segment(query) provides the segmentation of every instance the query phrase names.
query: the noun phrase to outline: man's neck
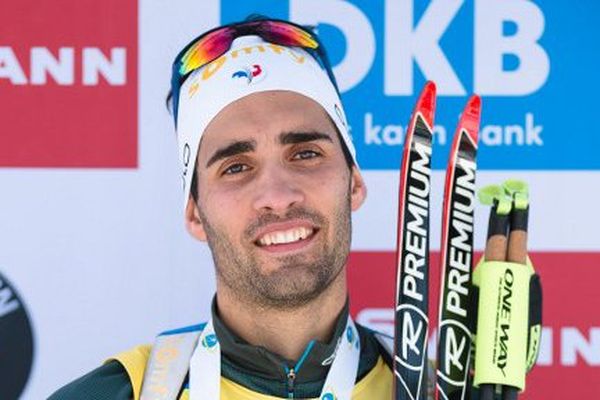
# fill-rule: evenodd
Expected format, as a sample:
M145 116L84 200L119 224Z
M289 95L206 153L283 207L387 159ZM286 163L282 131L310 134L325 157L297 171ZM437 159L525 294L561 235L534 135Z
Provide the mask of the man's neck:
M217 284L217 304L220 318L227 327L238 336L253 345L263 347L289 360L298 360L309 342L313 340L327 342L331 339L338 316L345 304L347 296L346 278L343 271L328 288L315 299L303 306L292 309L282 309L259 307L243 300L236 296L224 285Z

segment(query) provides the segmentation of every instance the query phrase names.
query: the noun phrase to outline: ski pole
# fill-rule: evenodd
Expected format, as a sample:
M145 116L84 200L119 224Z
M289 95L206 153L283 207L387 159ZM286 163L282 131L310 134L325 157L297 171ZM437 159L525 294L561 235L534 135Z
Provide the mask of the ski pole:
M527 234L529 209L528 188L525 182L517 180L507 180L503 185L505 191L512 199L513 205L510 216L510 230L507 249L507 261L523 265L525 267L527 263ZM502 389L502 400L517 400L519 391L515 386L504 385Z
M527 256L527 234L529 207L529 194L527 185L525 182L517 180L507 180L503 185L505 192L513 198L513 213L511 217L511 227L508 252L508 260L516 263L523 264L532 272L529 288L529 305L528 310L529 328L527 340L527 348L526 371L529 372L535 364L538 355L541 336L542 312L542 290L540 276L534 272L532 265Z
M512 205L510 201L504 194L504 190L499 185L490 185L481 189L478 194L481 203L485 205L491 205L488 227L488 236L485 249L484 258L487 261L505 261L508 244L508 236L509 216ZM495 384L483 384L479 386L480 388L480 400L493 400L495 391Z

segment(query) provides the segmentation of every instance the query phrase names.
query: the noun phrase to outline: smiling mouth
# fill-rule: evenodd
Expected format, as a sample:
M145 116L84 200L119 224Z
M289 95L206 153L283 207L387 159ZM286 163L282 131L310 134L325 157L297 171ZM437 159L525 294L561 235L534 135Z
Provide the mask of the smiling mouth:
M307 241L313 238L318 231L316 228L302 227L295 228L269 232L263 235L255 241L255 244L260 247L282 246Z

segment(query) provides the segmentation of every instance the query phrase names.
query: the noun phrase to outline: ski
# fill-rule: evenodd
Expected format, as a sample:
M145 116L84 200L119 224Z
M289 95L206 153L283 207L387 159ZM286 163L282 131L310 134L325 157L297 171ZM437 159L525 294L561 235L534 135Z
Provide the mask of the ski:
M474 210L476 202L475 185L477 147L481 108L481 99L475 94L468 101L461 116L454 135L446 171L442 220L441 265L441 284L438 326L438 360L436 374L436 399L457 399L464 400L468 398L469 392L468 384L471 361L471 348L474 323L471 308L471 277L473 266Z
M425 400L427 384L427 345L429 321L428 317L429 273L429 204L433 126L436 98L436 88L434 82L427 82L418 99L406 131L400 175L396 267L396 288L394 310L394 349L393 366L394 372L394 400Z

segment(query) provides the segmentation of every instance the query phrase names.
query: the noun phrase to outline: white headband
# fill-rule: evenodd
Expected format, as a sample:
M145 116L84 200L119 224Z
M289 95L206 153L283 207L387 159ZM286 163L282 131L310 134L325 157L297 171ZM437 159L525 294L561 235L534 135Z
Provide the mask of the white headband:
M348 129L341 101L327 73L309 53L299 47L286 47L265 42L259 36L244 36L235 39L229 51L209 64L193 72L183 84L180 91L177 121L177 134L182 172L184 199L184 211L188 200L199 144L203 133L208 124L221 110L234 101L253 93L274 90L284 90L296 92L314 100L324 108L338 129L345 144L357 166L355 150Z

